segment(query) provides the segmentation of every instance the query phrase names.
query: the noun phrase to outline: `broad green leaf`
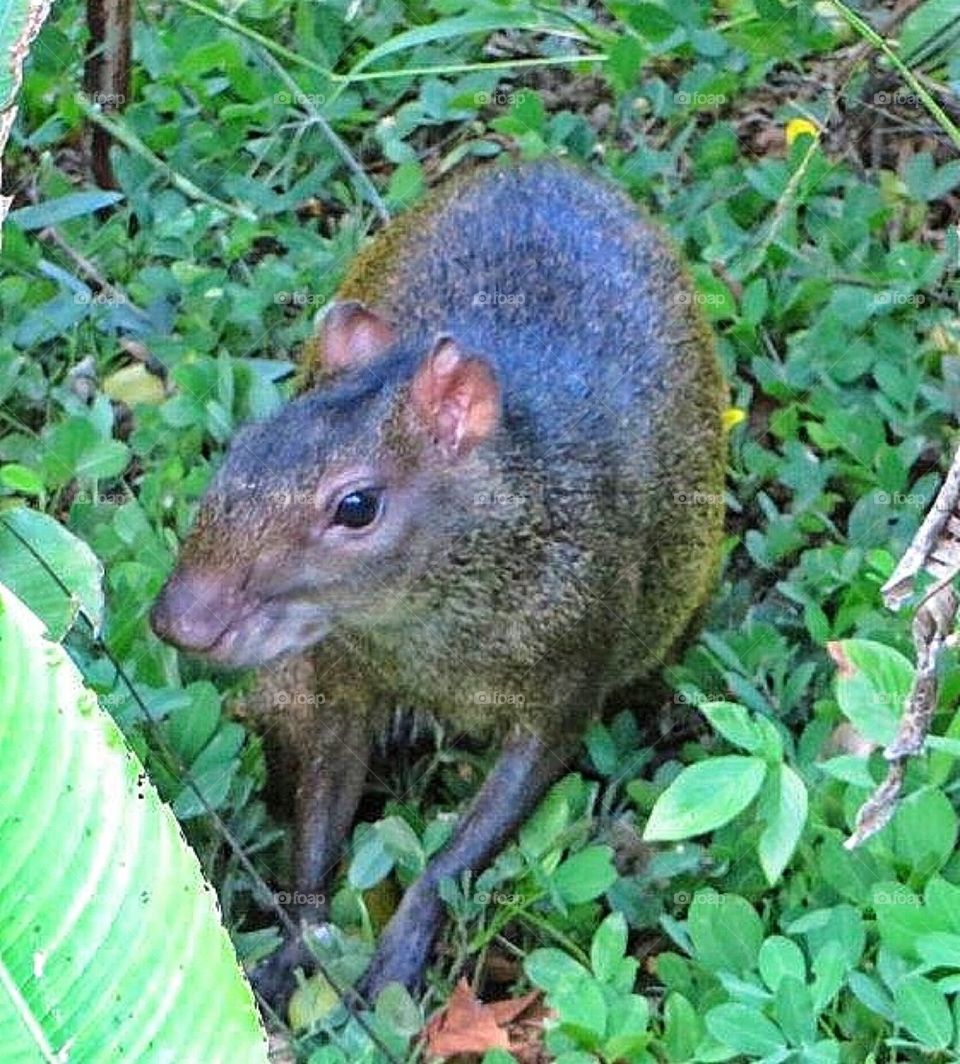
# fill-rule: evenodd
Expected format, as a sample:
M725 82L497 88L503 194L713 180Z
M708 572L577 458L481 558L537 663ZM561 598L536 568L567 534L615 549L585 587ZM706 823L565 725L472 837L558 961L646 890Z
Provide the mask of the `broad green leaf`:
M814 974L813 989L813 1006L818 1014L832 1002L842 985L849 966L843 944L837 941L829 941L822 946L813 958L812 969Z
M687 918L687 928L696 958L710 971L727 971L740 975L747 973L756 963L763 938L763 924L753 908L743 897L732 894L720 894L712 890L698 891L691 903Z
M792 975L787 975L780 982L776 991L774 1005L774 1012L779 1026L791 1044L796 1045L808 1044L815 1041L817 1030L817 1023L810 990L804 982Z
M622 913L613 912L606 917L593 936L590 954L593 973L602 982L608 982L610 978L618 969L621 961L624 957L627 944L627 923Z
M368 890L390 874L394 866L394 857L387 849L381 834L374 829L367 832L362 841L353 852L348 873L348 880L351 886L358 890Z
M62 647L45 639L42 622L8 589L0 585L0 842L0 1036L5 1059L39 1059L41 1050L78 1060L190 1060L266 1062L266 1045L249 986L242 976L211 891L170 810L164 806L111 718L101 710Z
M808 803L806 787L798 775L786 763L769 769L761 802L760 814L765 826L758 843L758 856L768 883L772 886L779 879L795 850L806 822Z
M657 800L644 831L644 839L652 841L674 841L709 832L729 822L749 805L759 790L766 772L766 764L761 758L730 755L702 761L686 768Z
M942 867L953 853L958 833L958 817L950 801L940 790L926 787L911 794L900 803L891 822L885 830L885 834L892 837L894 851L898 858L907 863L920 875L928 876Z
M915 62L914 55L921 47L929 42L935 45L945 40L951 46L943 55L944 62L952 51L955 55L960 49L960 42L943 36L955 21L957 13L956 0L924 0L905 20L899 34L899 52L910 66Z
M707 1029L713 1037L736 1052L753 1056L762 1056L773 1053L787 1045L785 1039L778 1027L758 1011L743 1005L730 1003L715 1007L708 1012L705 1019Z
M905 700L909 693L914 673L914 666L899 652L883 644L862 639L851 639L830 644L830 651L837 665L836 686L837 700L843 713L864 737L882 746L889 744L895 736Z
M48 515L24 506L0 513L0 579L40 617L52 638L61 640L82 610L96 633L100 630L104 605L102 586L103 567L88 546Z
M565 903L576 904L592 900L605 892L617 880L617 873L613 863L613 850L608 846L590 846L570 856L556 869L551 878L552 884Z
M735 702L706 702L699 707L716 731L733 744L740 747L749 753L762 757L767 760L778 760L782 755L782 745L774 727L767 721L762 718L755 717L744 707Z
M902 979L895 988L894 997L896 1021L901 1024L920 1042L929 1050L944 1050L949 1045L953 1035L953 1019L945 996L931 980L919 975L913 975Z
M783 977L790 976L804 982L806 978L806 966L802 950L794 941L783 936L775 935L766 939L761 946L758 959L758 967L763 981L771 991L775 991Z
M663 1009L664 1031L662 1041L670 1064L681 1064L694 1058L694 1053L704 1034L704 1027L702 1018L687 998L674 991L667 996Z
M920 935L935 929L931 927L929 917L923 907L921 898L908 888L896 881L875 884L872 893L872 901L882 942L894 952L908 959L917 959L916 943Z
M603 1057L608 1060L629 1060L636 1054L643 1050L649 1040L647 1029L650 1013L650 1007L645 997L637 994L629 994L616 999L609 1009L607 1028L607 1037L603 1044Z

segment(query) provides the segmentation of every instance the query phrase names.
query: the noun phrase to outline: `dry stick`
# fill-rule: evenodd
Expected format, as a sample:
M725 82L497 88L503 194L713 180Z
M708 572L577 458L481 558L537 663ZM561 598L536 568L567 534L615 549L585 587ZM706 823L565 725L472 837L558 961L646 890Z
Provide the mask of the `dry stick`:
M901 608L913 590L916 579L923 570L935 577L937 583L924 597L917 608L912 627L917 663L915 675L896 736L883 753L889 764L887 776L860 809L853 832L844 845L852 850L884 827L892 817L900 795L908 759L921 753L935 708L937 695L936 667L941 651L949 644L960 601L951 584L960 569L960 453L958 449L939 493L910 545L882 589L885 604L893 611Z
M98 634L92 618L81 608L79 612L90 629L95 648L103 653L125 685L150 726L159 750L182 781L192 793L251 880L256 890L278 917L288 935L298 936L301 932L284 908L279 905L274 895L222 818L210 805L177 753L166 740L159 727L159 722L137 691L122 666ZM349 1013L391 1064L402 1064L364 1017L356 1010L357 1004L369 1010L370 1005L354 987L342 987L319 958L314 957L313 961L318 973L325 979ZM73 595L59 575L25 537L4 519L0 518L4 527L22 544L67 597L72 599ZM276 1020L275 1011L257 994L258 1000Z
M308 94L303 93L295 79L289 74L268 49L263 48L263 57L278 75L290 91L292 96L309 114L311 122L319 127L341 159L363 188L376 212L384 223L390 221L390 214L378 191L362 167L344 142L317 108Z
M89 120L107 131L113 139L146 161L169 180L177 189L190 199L197 200L225 213L249 221L257 221L257 215L249 208L235 205L219 199L202 189L159 157L135 134L126 126L109 118L97 107L78 97L76 102Z

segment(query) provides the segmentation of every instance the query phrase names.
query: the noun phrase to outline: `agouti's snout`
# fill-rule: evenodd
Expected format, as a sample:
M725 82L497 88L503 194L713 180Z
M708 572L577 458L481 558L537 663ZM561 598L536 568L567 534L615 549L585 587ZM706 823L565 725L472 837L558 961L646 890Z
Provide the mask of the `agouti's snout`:
M203 653L211 651L232 625L242 608L240 595L225 588L221 577L196 570L190 571L180 567L163 588L150 613L150 623L153 630L160 638L186 651Z

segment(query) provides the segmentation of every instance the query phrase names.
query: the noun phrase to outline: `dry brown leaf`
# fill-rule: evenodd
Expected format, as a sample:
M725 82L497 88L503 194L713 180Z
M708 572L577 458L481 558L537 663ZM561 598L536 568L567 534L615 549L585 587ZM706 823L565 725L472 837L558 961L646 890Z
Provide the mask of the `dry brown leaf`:
M507 1028L541 996L536 990L520 998L488 1003L480 1002L465 979L461 978L445 1007L432 1017L426 1028L426 1044L429 1056L445 1059L464 1054L481 1055L492 1049L510 1050L514 1048Z

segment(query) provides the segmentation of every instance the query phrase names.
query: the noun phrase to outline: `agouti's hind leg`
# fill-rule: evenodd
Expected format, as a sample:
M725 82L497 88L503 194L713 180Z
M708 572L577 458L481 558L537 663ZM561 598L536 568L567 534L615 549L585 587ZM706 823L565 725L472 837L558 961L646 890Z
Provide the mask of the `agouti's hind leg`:
M458 875L468 869L478 871L490 863L534 808L551 783L569 768L570 745L549 743L525 729L510 736L503 751L448 844L406 892L401 903L382 934L375 954L359 988L370 1002L389 982L400 982L411 990L419 982L428 961L442 915L442 905L437 892L438 883L445 877Z

